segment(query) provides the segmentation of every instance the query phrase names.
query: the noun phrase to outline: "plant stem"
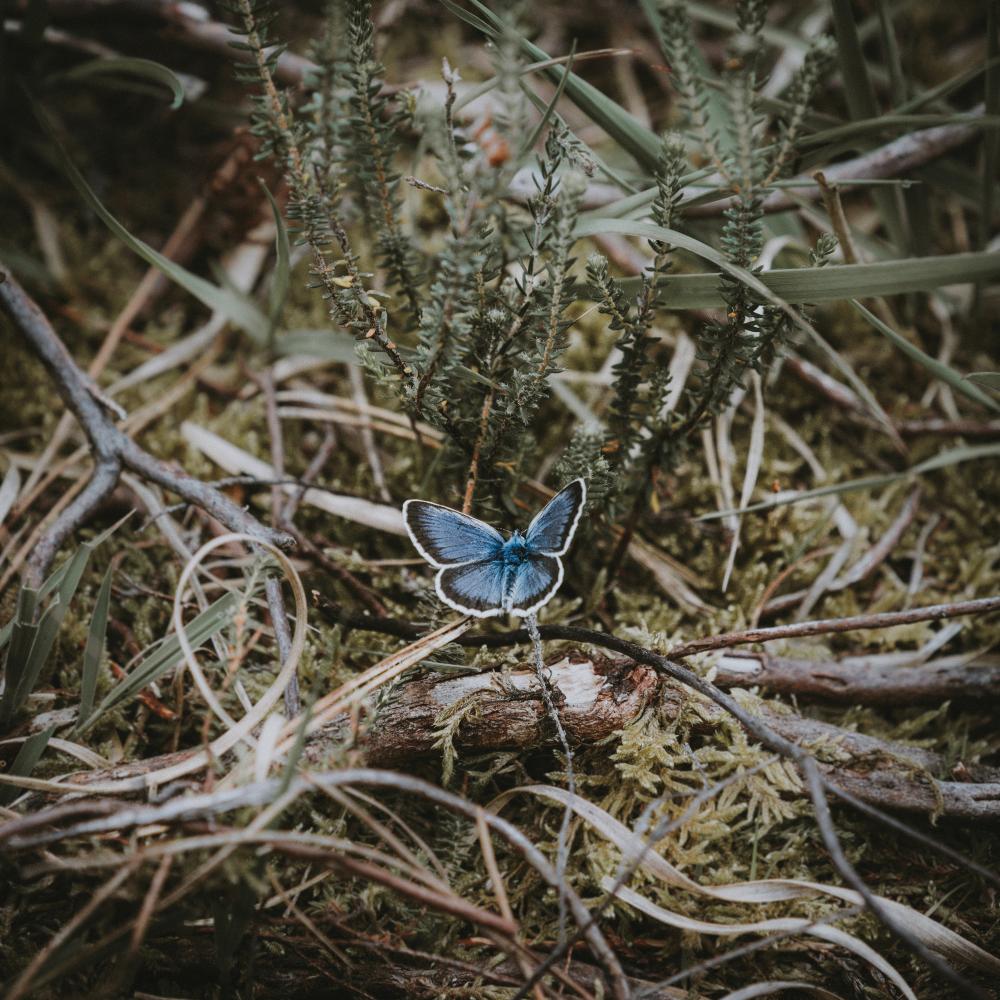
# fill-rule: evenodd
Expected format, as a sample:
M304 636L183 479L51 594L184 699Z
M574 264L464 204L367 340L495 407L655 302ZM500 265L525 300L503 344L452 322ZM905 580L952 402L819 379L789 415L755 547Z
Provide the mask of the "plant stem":
M554 725L565 757L567 788L571 796L576 794L576 786L572 752L567 735L555 703L554 689L544 663L543 653L536 615L532 614L525 618L525 626L532 642L535 670L547 712ZM567 905L563 889L569 857L568 833L572 815L572 808L566 805L558 836L556 870L559 883L559 942L564 943L566 936Z

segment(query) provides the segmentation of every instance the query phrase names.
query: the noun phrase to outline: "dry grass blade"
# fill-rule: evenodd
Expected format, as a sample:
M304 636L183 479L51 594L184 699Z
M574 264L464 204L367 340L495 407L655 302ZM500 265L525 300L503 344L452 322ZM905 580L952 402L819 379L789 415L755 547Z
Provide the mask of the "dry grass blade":
M405 535L402 514L398 508L355 497L343 496L315 489L307 489L302 498L303 503L319 508L332 515L379 530L398 535ZM191 422L182 424L182 432L189 443L231 474L250 475L264 482L271 482L277 478L275 470L270 464L256 458L217 435ZM299 488L294 484L287 484L282 488L288 493L293 493Z
M722 924L696 920L668 911L627 887L621 887L615 892L616 898L662 923L686 932L723 936L736 936L751 933L782 932L800 932L843 947L880 971L909 1000L917 1000L917 996L897 970L875 950L857 938L836 928L804 919L788 918L776 918L744 923ZM609 890L615 885L611 879L605 879L602 884Z
M719 1000L753 1000L758 997L770 995L788 990L793 990L804 995L816 997L820 1000L845 1000L842 996L820 986L800 981L772 980L754 984L728 993Z
M740 507L746 507L751 499L758 477L763 456L765 425L765 410L762 392L762 382L759 373L753 372L750 376L754 394L754 415L749 445L747 450L745 471L740 498ZM722 592L727 590L739 545L740 519L737 514L736 524L731 543L722 582Z

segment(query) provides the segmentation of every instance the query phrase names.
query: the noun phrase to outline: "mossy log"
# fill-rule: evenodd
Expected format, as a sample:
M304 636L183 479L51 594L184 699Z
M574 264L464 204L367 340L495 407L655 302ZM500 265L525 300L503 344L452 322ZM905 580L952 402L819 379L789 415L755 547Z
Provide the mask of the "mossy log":
M547 749L556 744L554 729L547 717L533 668L491 671L445 678L435 674L402 685L388 704L381 706L372 726L359 725L356 747L368 765L404 769L441 753L442 738L447 735L458 754ZM881 808L962 819L1000 820L1000 768L959 761L952 764L933 751L870 736L800 715L784 705L760 700L755 709L777 734L810 749L830 778L852 795ZM573 745L594 745L626 727L657 699L666 718L677 714L692 695L686 688L627 658L613 659L574 652L547 666L555 690L560 694L560 718ZM305 759L317 764L335 752L339 755L358 720L343 717L308 738ZM82 784L133 777L184 759L184 751L76 776L75 783ZM703 713L708 728L724 715L722 709L706 704Z
M556 735L547 719L533 671L525 669L506 672L485 672L454 678L429 677L404 685L390 704L381 708L377 722L362 739L366 760L373 765L406 768L409 762L437 754L447 717L462 712L450 736L459 753L528 750L554 745ZM853 732L796 714L783 706L760 701L758 711L778 734L811 749L833 781L859 798L883 808L965 818L1000 819L1000 769L960 763L951 768L942 756L930 751ZM561 719L572 742L592 745L628 725L657 697L668 718L692 695L679 684L658 677L653 670L628 660L574 655L548 666L553 684L562 696ZM706 717L723 714L721 709L706 705ZM322 753L319 741L314 741L309 753Z

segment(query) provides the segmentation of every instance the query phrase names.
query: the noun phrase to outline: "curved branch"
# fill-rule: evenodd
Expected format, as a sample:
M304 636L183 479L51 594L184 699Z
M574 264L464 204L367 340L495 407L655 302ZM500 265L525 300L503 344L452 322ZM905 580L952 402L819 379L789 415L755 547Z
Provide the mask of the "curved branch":
M29 565L27 582L30 586L37 587L61 546L81 524L85 522L111 494L117 485L122 469L120 460L116 456L97 461L85 487L61 513L40 539L33 551Z
M115 486L122 469L126 468L201 508L232 531L244 533L285 549L294 548L294 539L286 533L269 528L218 490L145 451L116 425L99 390L78 366L40 308L21 286L8 268L0 261L0 311L6 314L48 371L67 407L76 417L87 438L95 463L95 470L86 487L46 532L31 556L27 574L28 585L37 586L44 577L62 542L78 528Z

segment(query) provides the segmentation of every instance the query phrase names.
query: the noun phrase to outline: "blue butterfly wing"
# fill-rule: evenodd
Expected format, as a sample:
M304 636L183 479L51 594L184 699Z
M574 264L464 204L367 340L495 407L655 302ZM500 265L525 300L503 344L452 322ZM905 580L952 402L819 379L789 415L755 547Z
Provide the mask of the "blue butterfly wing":
M586 487L583 479L576 479L562 490L538 513L529 526L525 538L527 545L533 552L556 556L564 554L568 549L582 513L586 497Z
M460 612L478 617L488 617L501 614L504 609L506 567L501 557L474 562L463 565L442 568L437 575L435 582L437 594L442 601Z
M557 591L563 579L563 567L560 559L555 556L540 554L533 554L516 568L514 580L509 595L509 612L517 616L525 617L535 612L546 603Z
M488 560L499 554L504 542L502 535L494 528L477 519L440 505L420 500L407 500L403 506L404 521L411 541L425 559L438 568Z

